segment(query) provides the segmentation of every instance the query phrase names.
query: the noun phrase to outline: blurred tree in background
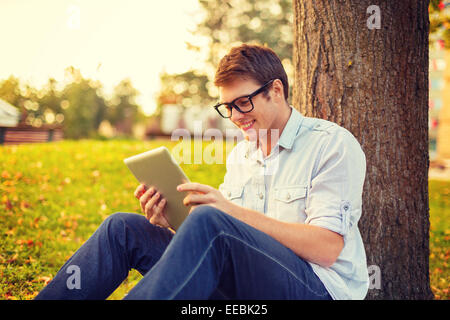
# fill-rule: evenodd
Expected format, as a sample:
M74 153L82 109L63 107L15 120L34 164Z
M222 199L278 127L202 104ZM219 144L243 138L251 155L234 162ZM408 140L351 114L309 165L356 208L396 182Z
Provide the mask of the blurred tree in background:
M72 66L65 70L65 78L64 83L59 83L54 79L50 78L46 84L41 89L33 88L29 84L21 83L19 79L12 76L0 82L0 98L19 108L22 113L22 123L37 127L44 125L62 125L65 137L71 139L91 138L98 137L98 131L100 124L104 121L109 121L121 135L128 136L132 134L132 128L134 124L146 118L139 107L135 102L135 98L139 93L133 86L129 79L124 79L116 86L110 99L105 98L102 85L99 81L83 78L80 71Z
M258 1L242 0L221 1L217 0L199 0L200 8L198 23L192 31L193 38L186 42L189 49L197 53L199 57L199 65L187 72L176 74L162 72L160 76L161 88L156 97L158 107L155 116L160 116L162 105L174 104L187 108L192 106L209 107L217 99L218 93L213 83L215 69L221 57L233 46L242 43L256 43L269 46L280 56L289 78L293 80L292 54L293 32L293 17L292 0L262 0ZM5 80L0 80L0 98L21 109L22 113L22 122L34 126L40 126L48 124L58 124L64 127L65 138L86 138L98 136L98 130L103 121L107 121L116 128L119 134L130 135L134 124L146 119L135 100L139 93L133 86L130 79L125 79L116 86L111 97L104 97L103 86L100 82L84 78L76 68L70 66L66 71L66 79L61 83L51 78L40 90L12 76ZM442 47L450 48L450 1L430 0L429 6L430 26L430 44L437 43Z
M196 35L207 37L209 42L208 64L209 62L214 70L221 57L227 53L232 45L242 42L248 43L250 42L262 44L266 44L275 51L284 62L290 61L292 54L292 46L293 34L292 25L293 19L292 0L262 0L258 1L242 0L223 1L215 0L198 0L204 13L205 19L199 24L194 32ZM191 43L191 48L195 50L201 50L203 49Z
M113 98L109 103L109 107L107 111L107 120L120 132L126 135L132 135L133 124L137 123L145 118L135 100L139 93L133 86L130 79L123 79L114 89Z
M6 101L15 106L19 106L19 105L23 104L26 99L26 98L22 93L22 91L20 87L20 83L19 79L13 76L10 76L9 78L0 82L0 98L1 98Z
M40 92L36 92L34 96L31 100L36 100L41 107L37 111L34 116L39 116L43 115L47 123L52 123L64 120L64 111L61 105L61 94L58 89L58 84L56 80L52 78L50 78L47 83L44 87Z
M63 108L64 120L64 136L77 139L89 137L97 132L98 128L106 113L106 104L104 100L100 95L101 84L88 79L83 78L79 70L72 67L66 69L66 76L69 82L62 91L60 99L60 104Z
M450 48L450 1L434 0L430 0L429 7L430 33L430 46L436 42L438 42L441 47Z
M269 46L278 54L284 65L289 77L293 77L293 71L291 59L293 34L292 25L293 14L292 7L292 0L262 0L258 1L242 0L221 1L217 0L199 0L201 8L202 20L192 32L196 40L187 43L189 49L197 52L204 62L200 70L194 70L181 74L171 74L163 73L160 78L162 87L158 100L159 107L164 104L173 103L187 107L192 105L205 106L210 106L210 102L215 101L218 96L213 84L213 78L218 62L229 50L233 46L242 43L255 43ZM190 88L196 76L201 78L199 85L191 91L187 89L175 90L175 88Z
M198 72L198 71L191 70L180 74L169 74L164 72L160 75L161 85L161 89L157 96L157 104L159 109L162 105L171 104L180 105L184 107L188 107L196 105L199 106L210 106L214 101L208 91L208 89L211 85L207 76Z
M278 54L284 65L289 78L293 80L292 54L293 32L293 19L292 0L262 0L258 1L242 0L221 1L217 0L199 0L202 12L202 20L192 32L194 36L202 38L198 43L188 42L188 48L199 53L206 59L202 71L192 71L209 79L204 86L199 87L198 95L202 97L217 97L217 92L213 89L212 79L217 65L220 59L231 47L240 43L254 43L265 44L271 48ZM450 48L450 2L441 0L431 0L429 5L430 19L430 44L437 41L446 47ZM187 87L192 78L190 73L188 77L181 74L163 74L160 79L163 86L162 93L167 91L167 86ZM192 97L192 93L184 91L177 95L176 103L182 104L183 98Z

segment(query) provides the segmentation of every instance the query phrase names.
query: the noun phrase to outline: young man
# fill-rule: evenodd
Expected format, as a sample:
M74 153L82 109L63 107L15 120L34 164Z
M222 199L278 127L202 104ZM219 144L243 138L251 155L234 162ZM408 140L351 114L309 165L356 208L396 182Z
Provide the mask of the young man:
M361 213L362 190L365 174L365 156L358 142L349 131L331 122L303 116L288 104L288 80L280 60L273 51L266 47L245 44L234 48L220 61L214 83L219 87L221 103L214 106L220 115L231 120L243 132L245 139L238 144L229 155L224 183L217 189L197 183L187 183L179 186L178 191L189 191L183 203L194 206L191 213L176 233L170 232L164 214L165 200L153 186L138 186L135 192L146 218L138 214L117 213L107 218L87 242L69 259L56 276L37 297L44 299L104 299L124 280L132 267L145 276L127 295L126 299L359 299L365 298L368 287L368 275L364 248L357 224ZM70 266L77 266L81 272L79 289L69 289L67 284Z

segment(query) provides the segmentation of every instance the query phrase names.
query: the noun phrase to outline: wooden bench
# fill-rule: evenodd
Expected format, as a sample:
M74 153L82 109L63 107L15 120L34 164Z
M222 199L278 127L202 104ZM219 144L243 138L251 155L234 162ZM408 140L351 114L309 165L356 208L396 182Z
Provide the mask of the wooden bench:
M15 127L0 127L0 145L11 145L29 143L39 143L63 140L63 134L62 127L58 126L49 126L35 127L22 125Z

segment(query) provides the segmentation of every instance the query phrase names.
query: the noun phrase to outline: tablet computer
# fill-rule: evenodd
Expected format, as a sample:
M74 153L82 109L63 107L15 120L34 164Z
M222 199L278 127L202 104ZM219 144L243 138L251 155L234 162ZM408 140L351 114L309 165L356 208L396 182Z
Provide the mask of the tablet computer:
M167 201L165 208L165 216L172 229L177 230L189 213L190 207L183 204L183 200L186 196L188 192L180 192L176 190L177 186L183 183L189 182L188 178L172 156L167 148L163 146L124 159L124 162L139 182L147 186L154 186Z

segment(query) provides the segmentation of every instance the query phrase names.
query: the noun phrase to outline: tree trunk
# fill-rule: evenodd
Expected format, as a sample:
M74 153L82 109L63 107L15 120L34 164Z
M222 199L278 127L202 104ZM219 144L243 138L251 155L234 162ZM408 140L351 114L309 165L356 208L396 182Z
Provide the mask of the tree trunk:
M295 72L293 91L293 105L304 115L326 119L335 122L351 131L361 144L367 158L367 171L363 195L363 213L359 223L366 250L371 285L367 299L432 299L429 281L428 127L428 1L413 0L395 1L377 1L378 7L372 6L373 1L332 0L328 1L293 0L294 12L294 49L293 60Z

